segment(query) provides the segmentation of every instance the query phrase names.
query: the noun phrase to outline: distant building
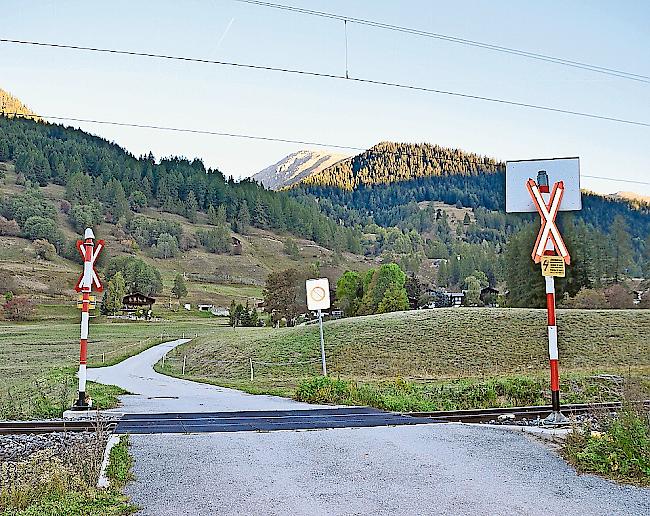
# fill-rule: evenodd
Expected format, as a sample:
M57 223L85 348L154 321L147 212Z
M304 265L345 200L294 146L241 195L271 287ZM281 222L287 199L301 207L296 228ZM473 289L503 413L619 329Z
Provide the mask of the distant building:
M489 286L481 289L480 298L481 302L486 306L494 307L497 306L497 298L499 294L499 290Z
M197 307L199 311L210 312L212 311L213 307L213 305L211 304L198 304Z
M228 308L220 307L215 307L213 308L212 308L211 312L214 316L218 316L227 317L231 314Z
M241 255L242 253L242 244L241 240L236 237L232 236L231 238L232 242L231 248L232 254L237 255Z
M447 292L446 295L449 299L450 303L452 307L458 307L462 306L465 295L465 293L463 292Z
M122 300L124 312L134 312L142 309L147 306L150 311L152 309L152 305L156 302L155 298L145 295L139 292L138 292L125 295Z

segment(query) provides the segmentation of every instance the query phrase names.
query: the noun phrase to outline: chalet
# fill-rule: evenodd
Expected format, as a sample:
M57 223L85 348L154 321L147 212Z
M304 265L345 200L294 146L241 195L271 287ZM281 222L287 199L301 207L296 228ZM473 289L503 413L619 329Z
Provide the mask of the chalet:
M124 313L131 314L141 310L151 311L153 305L156 301L155 298L145 295L139 292L134 292L123 297L122 302L123 306L122 310Z
M497 306L497 297L499 294L499 290L489 286L481 289L480 298L481 302L486 306L494 307Z
M450 303L452 307L458 307L462 306L465 295L465 293L463 292L456 292L458 293L451 292L447 292L446 295L449 299Z

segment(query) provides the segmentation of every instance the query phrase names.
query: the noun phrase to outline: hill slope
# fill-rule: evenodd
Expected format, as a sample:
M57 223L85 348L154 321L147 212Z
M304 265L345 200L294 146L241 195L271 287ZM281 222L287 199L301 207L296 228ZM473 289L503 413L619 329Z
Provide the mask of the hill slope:
M303 150L291 154L274 164L266 168L252 176L253 179L261 183L266 187L273 190L278 190L296 183L313 174L316 174L325 169L346 158L345 154L335 154L309 150Z

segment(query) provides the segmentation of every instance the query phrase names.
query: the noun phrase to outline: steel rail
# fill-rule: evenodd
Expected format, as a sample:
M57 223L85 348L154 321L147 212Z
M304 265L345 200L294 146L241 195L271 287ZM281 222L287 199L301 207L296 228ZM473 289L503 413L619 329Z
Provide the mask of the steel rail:
M116 421L77 421L74 420L70 421L0 421L0 435L25 434L37 434L61 432L96 432L98 428L102 431L112 432L116 425Z
M542 406L508 407L502 407L483 409L451 410L447 411L415 412L405 412L401 413L408 416L434 419L451 422L484 422L496 419L500 416L512 415L515 421L525 418L529 419L549 415L552 411L552 405L544 405ZM573 415L609 410L616 410L622 407L622 402L606 402L602 403L574 404L566 404L561 407L562 412ZM650 407L650 399L643 402L644 407Z

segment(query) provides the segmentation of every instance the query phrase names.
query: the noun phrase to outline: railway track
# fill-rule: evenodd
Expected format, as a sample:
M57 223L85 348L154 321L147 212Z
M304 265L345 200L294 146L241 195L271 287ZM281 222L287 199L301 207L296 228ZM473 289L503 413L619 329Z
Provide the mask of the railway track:
M478 409L425 412L406 412L402 414L420 418L430 418L439 421L473 423L484 423L495 420L506 418L513 421L520 421L524 419L530 419L544 418L552 412L552 408L549 404L544 406L536 406ZM560 408L565 415L577 415L591 412L619 410L623 404L619 402L607 402L605 403L575 404L566 404ZM650 400L644 401L644 406L650 407Z
M512 421L543 419L551 413L551 406L516 407L425 412L388 412L368 407L336 407L325 409L286 411L260 411L201 413L155 414L129 414L118 420L100 422L104 431L122 433L184 433L238 431L270 431L286 429L317 429L355 427L388 426L448 422L481 423L504 419ZM97 431L97 420L83 421L66 420L62 421L12 421L0 422L0 435L17 434L38 434L58 432L68 432ZM562 412L569 417L590 412L613 411L622 407L618 401L609 403L569 404L562 406ZM643 404L650 409L650 399Z
M76 421L68 420L66 421L4 421L0 422L0 435L19 434L38 434L60 432L78 432L89 431L93 432L97 431L97 421ZM112 432L116 425L116 421L106 421L100 423L102 430Z

